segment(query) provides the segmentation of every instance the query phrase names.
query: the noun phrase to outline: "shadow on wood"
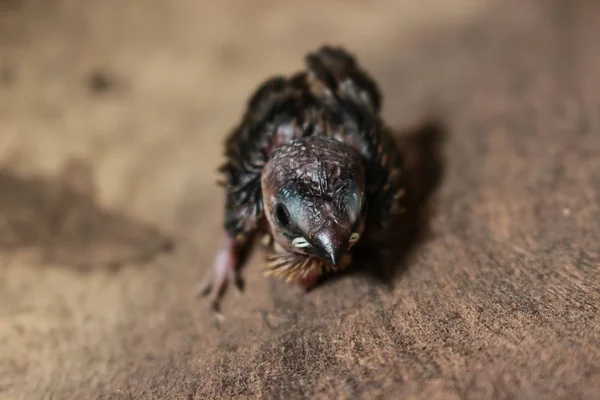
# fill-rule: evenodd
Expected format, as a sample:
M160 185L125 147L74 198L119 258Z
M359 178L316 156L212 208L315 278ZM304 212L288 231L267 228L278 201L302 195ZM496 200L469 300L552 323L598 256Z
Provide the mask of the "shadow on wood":
M103 210L96 202L92 169L88 164L80 160L69 160L63 168L59 179L49 179L37 177L17 177L4 168L0 170L0 250L6 255L21 249L29 248L39 251L40 262L64 265L83 271L99 267L114 269L126 264L147 262L157 255L172 248L173 244L170 238L151 225L135 221L119 213Z

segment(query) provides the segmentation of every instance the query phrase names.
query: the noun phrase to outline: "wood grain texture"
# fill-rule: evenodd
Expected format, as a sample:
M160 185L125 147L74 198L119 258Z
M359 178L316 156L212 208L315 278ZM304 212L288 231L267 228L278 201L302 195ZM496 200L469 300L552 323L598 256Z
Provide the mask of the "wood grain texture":
M44 234L27 246L22 239L0 249L0 399L209 399L216 398L593 399L600 397L600 52L599 5L594 1L503 1L486 8L464 0L466 11L458 18L455 3L446 12L415 12L389 1L369 13L359 4L331 3L313 19L301 4L291 13L268 1L252 10L239 6L230 15L206 3L194 14L196 2L178 1L145 11L146 18L119 41L108 41L124 31L143 2L133 1L121 9L109 1L90 14L89 27L71 26L74 2L60 1L47 5L42 19L34 2L9 2L0 25L0 104L0 155L7 170L0 175L0 187L12 187L24 200L0 200L0 220L19 227L19 236L49 224L35 202L47 192L30 186L59 187L58 171L73 154L90 161L97 193L88 203L89 188L74 196L84 207L73 207L75 221L89 211L102 232L102 255L118 247L128 256L144 250L147 232L154 238L175 234L175 253L162 253L136 267L69 269L69 258L42 259ZM245 271L246 291L242 297L228 296L222 308L228 318L218 328L193 293L195 281L209 268L220 241L222 195L215 183L220 143L241 109L250 89L267 74L296 70L306 49L325 36L356 43L356 52L383 88L385 116L401 129L416 125L430 105L440 113L445 129L442 164L417 152L409 153L424 174L440 178L431 196L425 230L399 262L389 287L364 274L350 274L305 294L262 276L257 257ZM103 67L119 78L100 92L86 90L91 71ZM229 26L232 33L207 40L195 18L209 12L215 25ZM113 219L132 232L130 244L113 243ZM82 252L77 241L65 248L94 263L95 251ZM385 26L384 33L355 32L360 22L369 27ZM299 34L309 19L318 22L306 37ZM42 51L50 44L64 56L59 59ZM405 27L418 18L429 23L414 29ZM218 52L203 41L222 41ZM236 40L256 48L253 57ZM162 31L150 31L161 21ZM199 86L214 79L216 86ZM72 187L81 188L75 176Z

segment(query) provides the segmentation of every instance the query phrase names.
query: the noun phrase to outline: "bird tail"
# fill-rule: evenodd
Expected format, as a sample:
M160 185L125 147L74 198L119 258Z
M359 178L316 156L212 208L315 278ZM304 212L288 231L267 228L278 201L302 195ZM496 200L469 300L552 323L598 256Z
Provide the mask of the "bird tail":
M334 47L326 45L306 56L305 60L313 86L313 90L322 95L325 94L334 96L338 100L354 103L356 105L368 108L373 113L379 113L381 107L382 97L377 85L370 75L364 71L354 57L342 47Z

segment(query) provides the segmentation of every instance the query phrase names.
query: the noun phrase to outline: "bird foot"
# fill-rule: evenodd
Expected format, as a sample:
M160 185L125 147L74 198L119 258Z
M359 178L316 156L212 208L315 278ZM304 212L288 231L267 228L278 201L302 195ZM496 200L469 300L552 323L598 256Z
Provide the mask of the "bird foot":
M219 311L221 301L230 282L234 284L235 294L240 296L244 288L244 282L239 273L240 260L238 254L235 241L233 239L227 238L222 248L216 256L212 270L209 273L198 285L196 292L198 297L204 297L208 296L211 310L216 313L219 320L223 318Z

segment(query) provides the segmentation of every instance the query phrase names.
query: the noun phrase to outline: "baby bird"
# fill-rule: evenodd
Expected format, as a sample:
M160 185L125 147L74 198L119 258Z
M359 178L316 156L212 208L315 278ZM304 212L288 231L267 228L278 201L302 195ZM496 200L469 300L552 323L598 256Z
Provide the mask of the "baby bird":
M263 268L266 275L274 275L308 288L314 285L324 273L341 270L352 262L352 249L359 244L376 243L384 237L392 219L404 212L405 185L402 173L402 161L391 131L380 118L381 95L376 83L358 64L353 56L342 48L323 46L305 57L306 70L290 76L275 76L262 83L251 97L241 122L225 141L225 162L220 169L226 193L224 224L226 239L216 257L212 273L199 288L199 294L210 295L211 305L217 310L224 288L233 281L240 290L243 282L239 274L253 248L256 237L261 236L268 252Z

